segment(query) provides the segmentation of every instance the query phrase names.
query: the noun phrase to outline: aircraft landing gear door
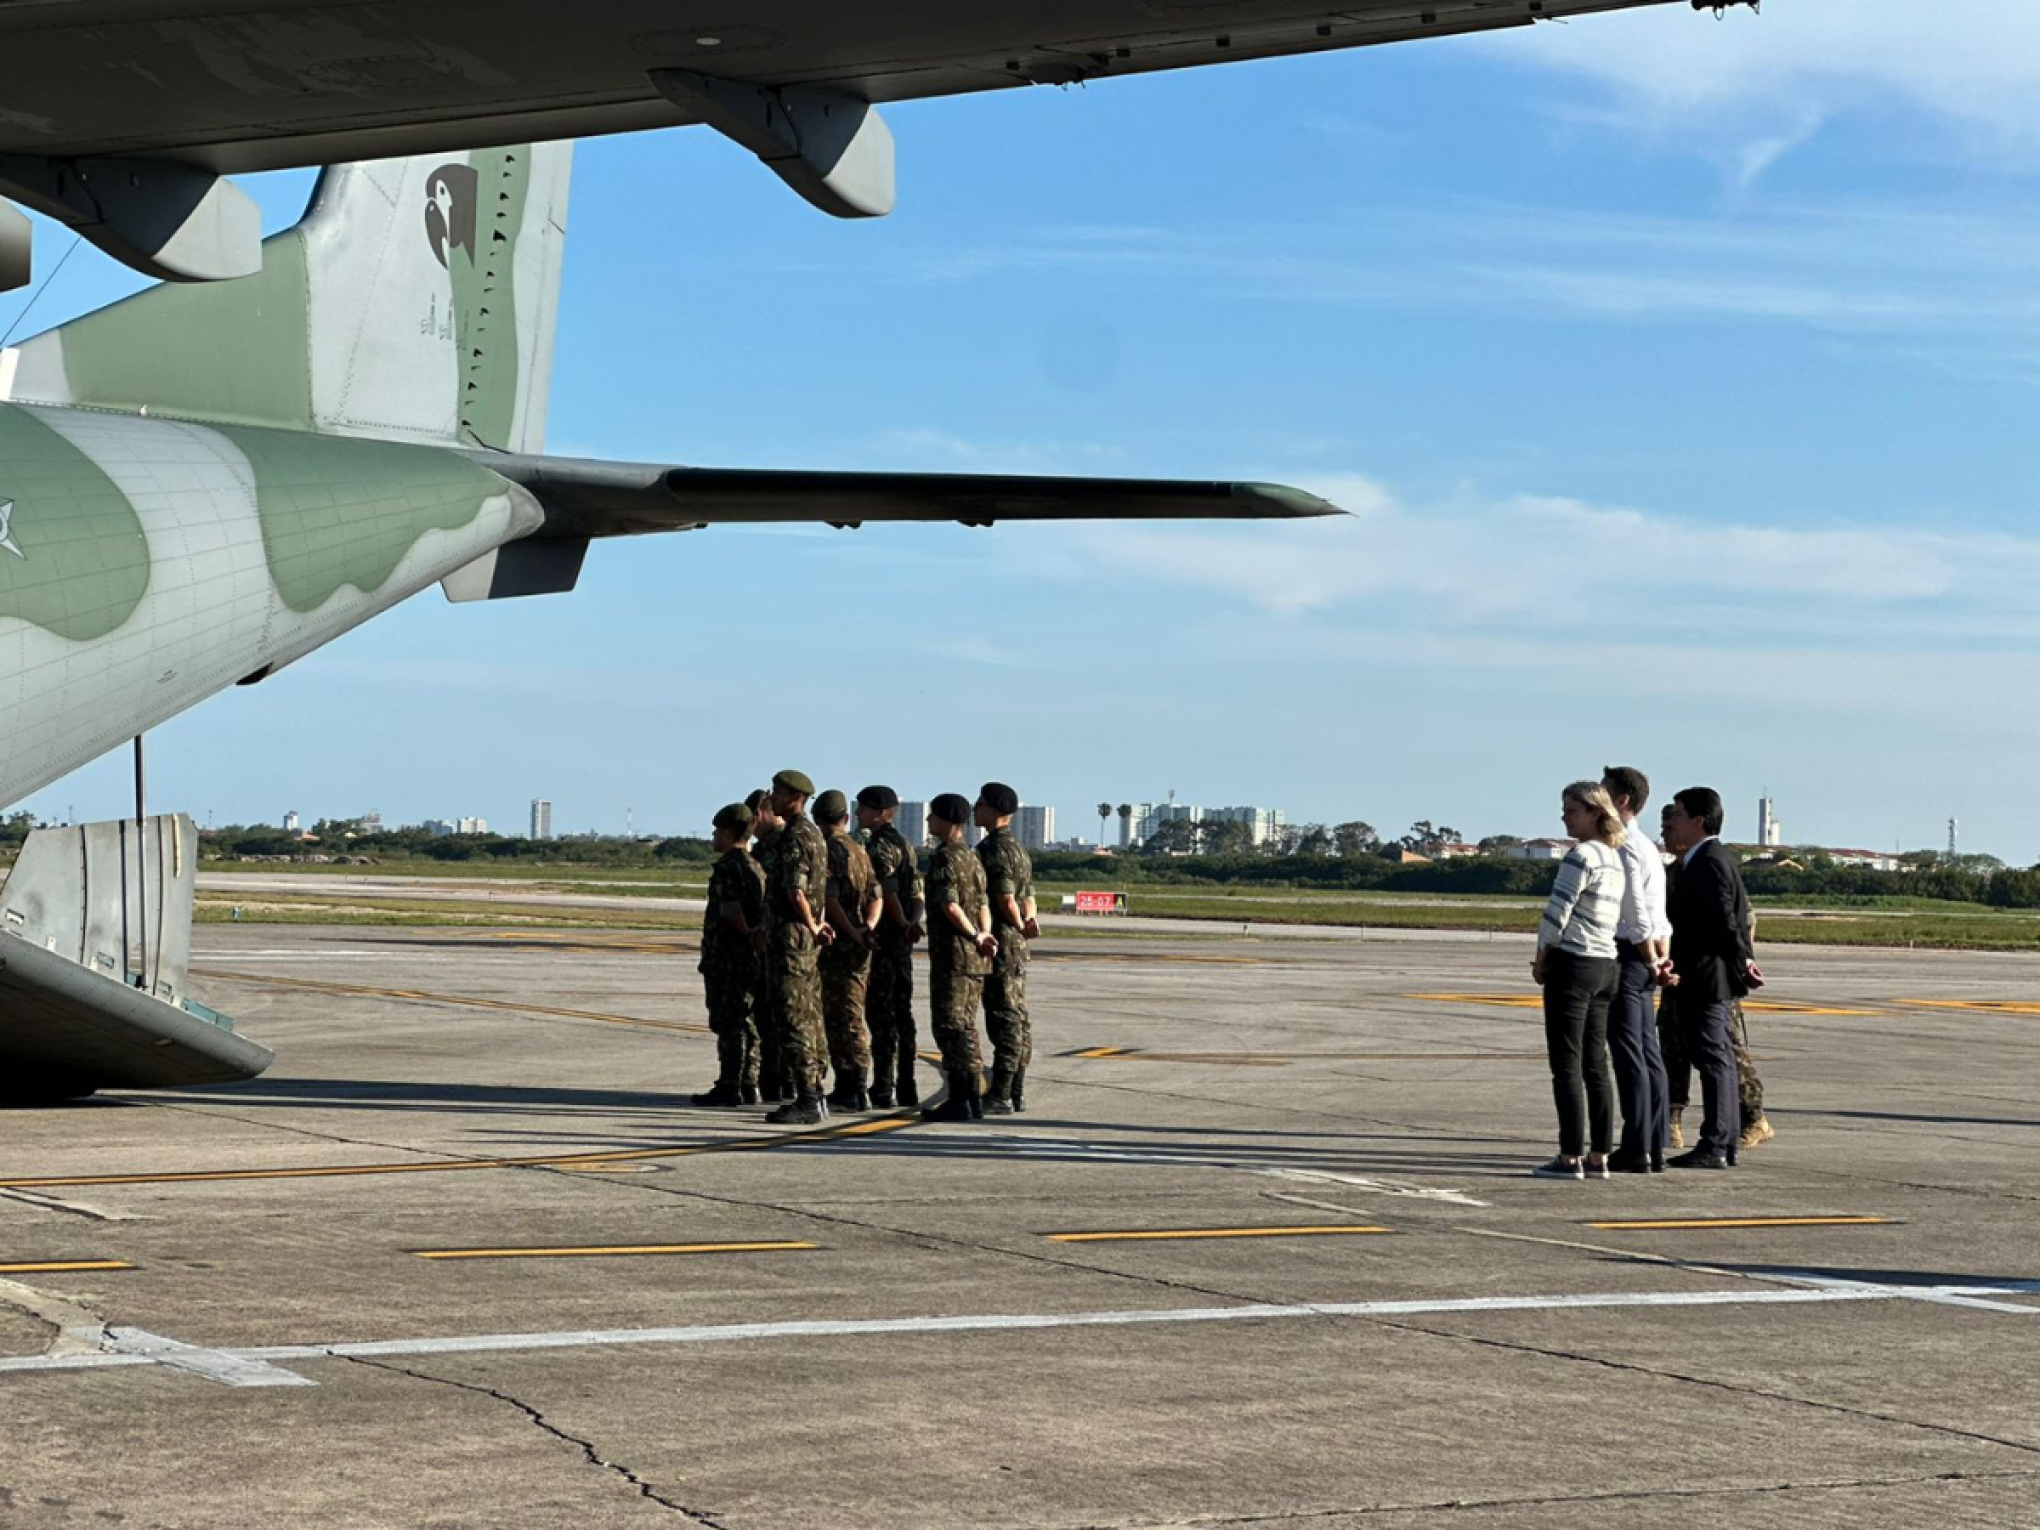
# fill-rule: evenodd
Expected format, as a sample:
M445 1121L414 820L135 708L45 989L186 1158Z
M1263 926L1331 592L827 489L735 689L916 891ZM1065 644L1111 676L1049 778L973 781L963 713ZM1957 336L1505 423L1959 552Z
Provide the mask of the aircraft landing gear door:
M681 69L649 70L648 79L660 93L694 117L751 151L802 197L823 211L845 219L888 215L896 203L894 138L874 105L836 91L795 87L777 88L720 79Z

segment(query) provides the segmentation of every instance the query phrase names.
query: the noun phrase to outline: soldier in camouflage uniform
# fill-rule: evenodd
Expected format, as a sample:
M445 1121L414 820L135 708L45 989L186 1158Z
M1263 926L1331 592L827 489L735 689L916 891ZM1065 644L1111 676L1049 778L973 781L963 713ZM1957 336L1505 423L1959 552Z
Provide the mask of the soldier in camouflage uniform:
M984 986L985 1025L994 1053L992 1077L983 1103L986 1114L1012 1114L1024 1111L1024 1078L1033 1050L1025 987L1030 941L1039 935L1030 858L1010 828L1020 804L1016 790L1001 782L988 782L982 787L973 811L976 825L985 832L975 851L982 865L998 948Z
M875 938L874 929L884 909L870 858L848 831L849 805L844 793L831 789L817 798L812 816L825 837L828 871L825 912L836 937L820 959L824 1025L836 1082L827 1104L846 1112L872 1109L866 1083L872 1059L866 1020L866 1002Z
M871 1099L876 1108L919 1104L915 1074L917 1051L913 1005L913 947L924 937L924 911L917 851L893 823L899 800L893 788L873 784L858 793L858 820L869 836L868 852L883 899L883 915L876 930L867 1009L873 1064Z
M759 1105L758 985L760 962L756 943L763 933L765 877L748 849L754 814L741 804L730 804L715 814L713 846L719 857L711 874L698 969L703 975L710 1026L717 1039L718 1077L710 1091L693 1096L695 1106Z
M775 1017L778 1012L773 968L764 958L774 911L769 899L765 907L764 924L755 943L759 960L759 985L755 1010L760 1042L760 1083L763 1102L776 1104L791 1097ZM770 789L757 789L748 795L744 803L754 813L755 857L761 869L770 858L782 824L772 810Z
M984 982L997 947L981 863L965 843L964 828L973 811L961 794L945 793L929 803L929 835L938 841L926 877L927 905L931 916L930 947L931 1030L940 1049L949 1089L942 1104L922 1107L924 1119L967 1121L983 1116L979 1097L980 1047L976 1021Z
M782 825L764 860L770 912L767 958L776 1009L775 1018L784 1065L791 1076L793 1096L766 1118L773 1124L817 1124L827 1116L822 1090L827 1060L822 1014L820 952L832 942L834 931L823 921L827 879L827 850L821 833L804 811L814 785L804 773L787 769L773 777L771 809Z

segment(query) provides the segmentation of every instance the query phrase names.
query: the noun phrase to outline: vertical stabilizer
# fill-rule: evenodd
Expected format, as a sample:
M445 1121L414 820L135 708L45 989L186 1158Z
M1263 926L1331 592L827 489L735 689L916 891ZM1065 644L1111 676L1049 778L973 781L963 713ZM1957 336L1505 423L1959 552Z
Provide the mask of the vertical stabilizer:
M571 144L544 144L343 165L326 170L299 225L266 241L262 273L226 283L156 287L31 340L0 360L0 400L107 408L202 420L277 426L336 435L536 452L542 450L569 188Z

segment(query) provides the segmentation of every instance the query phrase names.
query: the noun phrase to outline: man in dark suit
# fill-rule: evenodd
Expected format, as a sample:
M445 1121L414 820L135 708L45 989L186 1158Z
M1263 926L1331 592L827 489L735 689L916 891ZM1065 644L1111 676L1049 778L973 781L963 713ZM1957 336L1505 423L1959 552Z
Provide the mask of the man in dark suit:
M1669 1161L1672 1168L1723 1169L1734 1165L1741 1128L1732 1034L1733 1002L1763 982L1750 942L1751 913L1738 866L1718 837L1725 817L1720 795L1710 788L1696 787L1676 793L1665 827L1681 860L1667 900L1671 928L1671 961L1677 987L1677 1012L1686 1050L1701 1078L1704 1118L1696 1147Z

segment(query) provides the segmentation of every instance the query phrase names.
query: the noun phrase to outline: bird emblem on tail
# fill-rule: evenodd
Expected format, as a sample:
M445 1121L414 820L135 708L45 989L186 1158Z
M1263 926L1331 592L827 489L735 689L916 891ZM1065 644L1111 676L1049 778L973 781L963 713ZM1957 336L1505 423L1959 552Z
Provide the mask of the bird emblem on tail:
M15 508L15 502L11 500L0 501L0 548L25 561L25 555L14 541L12 533L12 520Z

